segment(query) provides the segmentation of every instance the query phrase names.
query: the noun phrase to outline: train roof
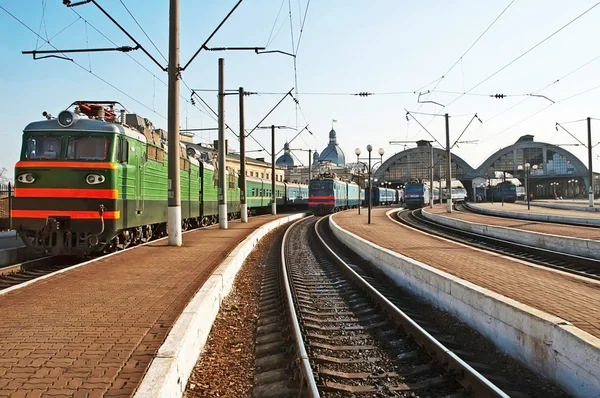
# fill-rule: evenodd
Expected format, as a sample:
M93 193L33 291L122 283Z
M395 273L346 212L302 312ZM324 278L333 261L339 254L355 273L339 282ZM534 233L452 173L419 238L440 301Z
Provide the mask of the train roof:
M71 126L67 127L61 126L56 118L51 118L53 119L32 122L27 125L23 131L26 132L66 132L71 131L95 133L102 133L123 134L144 142L148 142L145 136L132 128L116 123L108 122L101 120L82 118L80 118L74 122Z

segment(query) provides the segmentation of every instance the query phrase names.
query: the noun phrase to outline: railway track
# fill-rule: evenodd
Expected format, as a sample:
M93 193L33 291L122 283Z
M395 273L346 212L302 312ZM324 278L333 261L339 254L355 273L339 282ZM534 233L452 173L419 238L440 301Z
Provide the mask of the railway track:
M281 247L281 269L278 277L272 277L283 282L280 288L263 286L263 294L268 291L270 300L260 312L258 342L265 337L260 327L268 327L271 333L278 328L268 321L277 322L280 328L285 319L289 325L284 334L279 333L271 337L272 343L257 344L257 379L265 380L278 373L260 366L260 362L268 362L258 353L267 351L268 344L279 347L280 354L270 354L272 367L279 367L279 382L290 388L290 379L282 369L286 360L294 364L293 392L303 391L305 396L339 397L346 396L399 396L505 397L509 396L455 353L469 354L454 346L453 338L439 333L437 338L421 326L387 298L394 295L392 286L382 286L377 278L368 277L357 265L349 265L330 248L320 233L328 221L327 217L320 221L310 218L296 223L286 231ZM269 396L268 382L255 388L255 396ZM271 305L269 312L262 312Z
M398 212L397 216L400 222L412 227L435 235L483 249L530 262L547 267L552 268L593 279L600 280L600 261L593 259L562 253L508 241L467 231L436 223L424 217L420 208L416 210Z
M44 276L56 271L75 265L83 261L83 260L72 257L64 256L50 256L32 260L0 268L0 291Z

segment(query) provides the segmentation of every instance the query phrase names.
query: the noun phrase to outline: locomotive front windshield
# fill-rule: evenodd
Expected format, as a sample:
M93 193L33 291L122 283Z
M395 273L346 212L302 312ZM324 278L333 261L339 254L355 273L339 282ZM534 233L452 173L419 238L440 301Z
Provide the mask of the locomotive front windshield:
M109 142L108 138L100 136L79 136L75 137L69 137L67 152L67 159L84 160L106 160L108 154Z
M104 161L108 159L109 155L110 141L109 137L101 135L76 135L64 136L38 134L31 135L24 140L24 150L23 157L27 160L65 160Z
M333 182L331 181L311 181L309 187L310 193L313 195L317 195L325 193L331 193L333 189Z
M424 186L422 185L406 185L405 188L405 193L408 194L423 194L424 190Z
M26 144L25 158L30 160L45 159L58 159L61 157L62 141L62 137L50 136L37 136L27 139Z

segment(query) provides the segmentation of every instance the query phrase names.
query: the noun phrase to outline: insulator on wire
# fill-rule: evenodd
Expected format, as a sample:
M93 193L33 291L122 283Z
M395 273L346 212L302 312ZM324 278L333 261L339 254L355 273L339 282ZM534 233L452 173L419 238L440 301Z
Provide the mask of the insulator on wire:
M491 97L500 98L504 98L507 96L504 94L496 94Z

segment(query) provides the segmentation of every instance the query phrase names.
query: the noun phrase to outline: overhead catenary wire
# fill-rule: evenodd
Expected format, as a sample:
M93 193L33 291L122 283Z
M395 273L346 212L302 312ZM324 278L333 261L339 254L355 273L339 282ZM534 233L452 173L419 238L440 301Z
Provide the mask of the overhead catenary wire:
M69 60L74 64L83 70L89 73L104 83L116 90L130 99L148 110L153 113L166 120L166 116L163 115L155 111L150 107L132 96L113 84L108 81L97 74L89 70L85 67L73 60ZM46 39L39 35L30 27L13 14L7 10L4 6L0 5L0 9L1 9L27 29L32 33L37 36L44 40ZM60 51L49 41L46 43L57 51Z
M166 82L151 71L149 69L128 53L125 53L129 58L153 77L153 84L157 80L161 83L166 87L168 87L167 81ZM91 23L78 12L74 8L70 8L74 13L88 25L97 32L103 37L117 47L117 44L99 29ZM187 103L189 102L188 98L182 95L179 96ZM196 106L197 105L192 104L198 111L209 114ZM138 24L138 25L143 32L145 30ZM154 112L154 104L152 109ZM161 56L165 57L161 53ZM153 88L155 91L155 86Z
M552 81L552 82L539 89L535 90L532 94L538 94L544 91L548 88L563 81L565 79L597 60L600 59L600 55L597 55L592 59L577 67L561 77ZM522 100L506 109L491 117L486 120L486 122L490 122L490 121L519 106L525 102L530 99L530 95L529 97Z
M306 21L308 11L310 4L310 0L308 0L307 3L304 15L301 26L298 40L295 51L294 53L297 55L300 44L304 30L304 26ZM300 3L298 3L299 5L300 7Z
M473 86L468 90L454 99L449 103L445 105L446 109L448 107L463 97L507 68L531 52L569 26L591 11L600 4L599 1L562 26L528 49L481 81ZM494 135L497 135L517 125L547 109L554 104L550 104L545 107L534 114L518 122L501 132ZM433 117L426 125L427 126L433 121ZM436 116L440 115L442 112L438 112ZM576 96L584 93L580 93L575 95ZM596 88L594 88L589 90L590 91ZM564 99L558 102L566 100Z
M165 61L165 62L169 63L167 59L156 45L149 36L134 16L130 11L123 1L124 0L119 0L128 13L150 42L157 51Z
M269 46L271 43L271 39L272 37L274 41L273 33L276 25L279 19L279 17L283 8L283 6L285 2L285 0L281 0L281 2L280 7L272 27L270 32L269 37L267 40L265 47L269 47ZM282 28L280 26L280 28L278 31Z
M470 92L483 84L519 60L531 52L550 39L575 22L588 13L600 4L600 2L597 2L586 10L562 26L527 50L516 57L484 79L478 83L473 86L462 95L458 97L451 102L445 106L449 106L464 95Z
M470 51L504 14L511 6L515 0L512 0L502 11L492 22L467 49L451 66L437 81L434 87L428 95L425 100L428 100L429 96L434 92L442 81L454 68ZM418 111L422 106L420 104Z

